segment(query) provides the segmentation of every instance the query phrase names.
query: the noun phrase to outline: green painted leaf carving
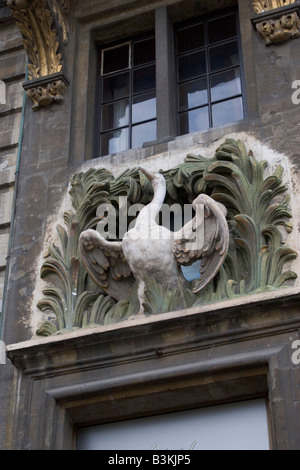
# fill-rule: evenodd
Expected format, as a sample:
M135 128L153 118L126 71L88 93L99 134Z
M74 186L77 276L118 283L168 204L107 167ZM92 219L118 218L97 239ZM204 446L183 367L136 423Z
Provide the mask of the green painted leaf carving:
M148 278L144 308L148 315L155 315L252 293L277 289L295 280L296 274L287 268L287 264L298 255L284 243L283 231L290 233L292 228L287 189L282 182L283 169L279 165L274 174L266 177L267 162L258 162L241 141L227 139L217 150L214 157L210 159L191 154L187 156L183 164L163 173L167 186L166 202L191 203L199 193L204 192L225 205L228 211L227 219L230 230L230 247L226 261L213 281L196 295L192 293L192 284L188 284L183 296L177 289L172 290L156 283L153 278ZM75 174L71 180L70 194L73 208L64 214L65 227L57 226L59 245L51 244L40 274L47 283L43 297L37 305L48 316L55 314L56 321L47 321L37 330L39 335L49 335L74 329L113 323L125 320L138 312L139 305L135 286L129 293L126 301L117 302L100 290L89 277L79 258L78 247L79 236L82 231L96 226L100 219L96 214L99 204L113 205L118 214L120 196L126 196L128 207L135 203L147 204L151 200L152 188L149 182L137 167L125 171L116 179L105 169L93 169Z

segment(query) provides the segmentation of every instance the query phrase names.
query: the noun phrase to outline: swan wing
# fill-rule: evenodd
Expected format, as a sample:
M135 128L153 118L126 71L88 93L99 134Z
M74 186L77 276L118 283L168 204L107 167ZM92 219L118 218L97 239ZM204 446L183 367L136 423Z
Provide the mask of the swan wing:
M99 287L105 292L110 295L118 301L126 298L129 290L135 282L133 275L123 253L121 242L115 242L107 241L100 233L95 230L90 229L81 233L79 240L79 248L83 263L88 273Z
M229 239L229 231L226 219L227 210L223 205L215 201L207 195L201 194L193 201L193 207L196 214L182 229L174 233L174 242L173 253L178 263L183 266L189 266L201 259L200 279L196 281L193 291L195 293L199 291L208 284L208 282L214 278L225 260L228 251Z

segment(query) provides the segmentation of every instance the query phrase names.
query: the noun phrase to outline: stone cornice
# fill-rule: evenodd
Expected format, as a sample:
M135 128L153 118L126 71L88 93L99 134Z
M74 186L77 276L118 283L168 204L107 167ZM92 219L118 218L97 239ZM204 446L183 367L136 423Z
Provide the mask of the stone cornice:
M28 56L28 80L24 87L28 96L33 103L33 109L36 110L48 106L54 102L59 102L66 89L68 82L63 73L63 50L68 42L69 25L68 22L69 0L7 0L7 4L10 8L23 37L23 44ZM39 87L38 79L44 81L48 77L46 89L41 83L41 88L38 93L36 91ZM57 74L62 74L63 78L57 88ZM53 76L53 84L51 81L51 76Z
M260 337L288 332L299 331L300 321L298 305L300 293L299 288L287 288L280 292L271 292L229 300L209 305L196 307L177 312L172 312L153 317L148 317L114 324L79 330L68 333L27 341L6 346L7 356L14 366L23 370L25 374L35 378L48 376L58 369L70 372L74 367L72 352L70 363L68 351L78 351L78 357L82 358L76 365L77 370L90 364L101 363L101 367L108 367L121 363L130 363L136 360L144 360L153 357L164 357L202 349L204 347L226 343L239 342L246 339L254 340ZM132 341L134 337L136 351L132 352ZM45 364L46 357L49 362Z

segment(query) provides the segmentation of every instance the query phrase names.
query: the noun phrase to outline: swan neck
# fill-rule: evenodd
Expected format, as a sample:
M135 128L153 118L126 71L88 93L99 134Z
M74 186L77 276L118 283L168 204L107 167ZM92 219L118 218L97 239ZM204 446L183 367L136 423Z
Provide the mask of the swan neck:
M139 215L137 220L137 224L139 224L144 225L145 223L149 224L150 223L154 223L163 203L165 198L166 192L166 187L164 186L160 186L154 189L154 195L152 201L147 206L143 208Z

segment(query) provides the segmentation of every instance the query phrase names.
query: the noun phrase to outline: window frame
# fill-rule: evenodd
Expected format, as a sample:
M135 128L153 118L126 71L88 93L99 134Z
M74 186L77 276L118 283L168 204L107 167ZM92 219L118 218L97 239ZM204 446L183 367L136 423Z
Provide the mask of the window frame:
M142 34L136 35L105 44L97 44L98 56L99 50L117 47L132 41L136 42L154 37L156 46L156 54L154 64L162 77L156 73L156 85L155 89L156 101L156 119L146 119L137 124L142 124L156 120L156 139L143 142L142 148L147 146L169 141L188 134L204 132L228 125L232 125L247 119L248 112L246 96L246 86L243 60L239 12L238 7L231 7L204 15L198 15L190 19L180 22L172 21L165 8L156 10L156 16L155 27ZM240 68L241 92L238 96L242 99L243 118L241 120L229 122L225 124L212 126L212 102L209 88L208 90L209 128L195 130L187 134L181 133L179 124L180 116L178 94L176 41L176 30L184 25L188 26L202 22L206 23L235 14L237 29L237 34L234 40L237 42L239 58L239 66L226 68L210 74L208 68L206 74L209 79L218 73ZM101 109L99 103L101 99L102 77L99 71L99 59L98 59L96 91L93 148L93 158L102 158L112 154L101 155L100 139ZM129 145L127 150L136 150L141 147L132 147L132 135L131 103L130 107L129 130ZM229 98L213 101L214 105L234 99L234 94ZM161 59L160 54L167 45L168 53ZM233 40L231 38L221 42L225 44ZM206 36L205 51L209 47ZM168 90L161 90L163 82ZM166 55L172 63L167 63ZM209 59L207 53L206 63ZM129 99L132 100L132 92ZM165 69L161 70L162 65Z
M242 97L243 121L247 116L246 90L245 87L245 76L244 72L240 25L238 8L233 7L217 12L213 12L207 15L203 15L174 24L174 55L176 90L176 136L188 135L180 132L180 114L196 109L208 107L208 115L209 127L195 132L204 132L221 126L213 126L212 106L218 104L231 100L237 97ZM194 26L201 23L204 25L204 45L192 51L205 51L206 61L206 73L189 81L206 77L207 85L207 103L203 105L187 108L184 110L180 109L179 100L179 85L188 81L180 81L178 75L177 61L180 56L177 52L176 37L177 31ZM224 99L216 100L211 100L211 78L218 74L239 69L240 70L241 92L237 95L233 95ZM209 48L231 43L233 41L237 42L239 58L239 65L229 67L225 67L219 70L212 72L210 71L209 56ZM208 38L208 23L217 20L235 15L237 31L236 36L220 41L218 41L210 45ZM235 121L227 124L234 124L239 121ZM188 53L186 51L183 55Z
M94 151L95 157L104 158L107 154L101 155L101 136L119 130L128 129L128 148L121 151L126 151L132 149L133 133L133 128L137 126L149 123L157 120L157 113L152 117L141 121L133 122L133 117L132 115L134 98L144 95L154 93L156 98L156 83L155 87L145 91L134 93L133 86L134 72L137 70L141 70L144 68L154 66L156 70L156 60L134 66L133 63L133 45L140 42L146 41L150 39L155 39L155 29L146 33L133 36L129 38L98 47L98 63L97 72L96 95L95 127L94 134ZM103 86L103 82L105 78L113 75L117 76L128 71L129 75L129 92L127 97L129 104L129 111L128 124L117 127L113 127L104 131L101 130L101 118L102 106L112 104L118 100L109 100L104 102L102 99ZM129 44L129 67L115 71L103 74L103 68L104 64L103 57L105 51L115 49L126 45Z

